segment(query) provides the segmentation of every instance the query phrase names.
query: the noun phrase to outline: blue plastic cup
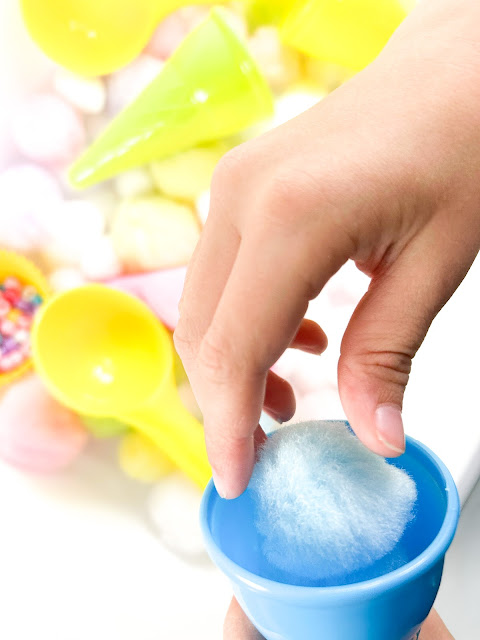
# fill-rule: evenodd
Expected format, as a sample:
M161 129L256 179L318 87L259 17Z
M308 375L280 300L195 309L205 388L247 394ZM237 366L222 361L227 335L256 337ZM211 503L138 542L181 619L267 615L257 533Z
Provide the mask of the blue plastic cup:
M457 489L449 471L437 456L421 443L407 436L406 451L400 458L389 459L390 463L405 470L416 482L418 494L414 519L410 522L395 549L377 565L378 574L374 577L334 586L298 586L270 578L272 570L262 552L262 539L254 524L255 503L249 488L237 499L229 501L220 498L211 480L205 491L201 508L201 523L208 553L213 561L231 580L235 597L250 620L267 640L415 640L432 607L440 585L445 554L454 536L460 511ZM394 557L398 567L391 571L390 556Z

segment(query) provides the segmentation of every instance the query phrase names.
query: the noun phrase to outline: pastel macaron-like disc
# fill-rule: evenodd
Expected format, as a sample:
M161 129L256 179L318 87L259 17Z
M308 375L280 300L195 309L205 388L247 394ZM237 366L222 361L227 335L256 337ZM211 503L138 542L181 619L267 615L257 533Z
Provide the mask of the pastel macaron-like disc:
M88 440L88 433L77 415L59 404L49 395L37 376L29 376L9 388L0 402L0 457L7 462L26 471L37 473L51 473L62 469L72 463L83 450Z

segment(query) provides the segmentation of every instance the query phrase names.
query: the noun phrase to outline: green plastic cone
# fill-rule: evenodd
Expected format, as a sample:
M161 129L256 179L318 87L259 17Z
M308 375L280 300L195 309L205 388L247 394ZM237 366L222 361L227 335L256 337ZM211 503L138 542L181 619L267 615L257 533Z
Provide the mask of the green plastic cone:
M165 65L157 77L138 98L115 118L105 131L71 168L69 175L72 184L77 187L86 187L111 177L126 170L178 152L199 144L231 135L270 115L273 111L272 95L263 77L243 44L223 19L221 9L215 7L206 20L190 33Z

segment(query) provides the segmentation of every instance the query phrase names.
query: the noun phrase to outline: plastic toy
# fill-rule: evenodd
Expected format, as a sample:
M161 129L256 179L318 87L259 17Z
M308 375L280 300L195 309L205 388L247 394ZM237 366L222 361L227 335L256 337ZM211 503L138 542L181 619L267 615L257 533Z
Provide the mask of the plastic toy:
M54 396L61 402L77 412L98 417L113 417L135 427L152 441L183 471L200 486L205 486L211 474L205 448L202 425L182 406L175 387L173 371L173 349L169 334L147 307L138 300L122 292L97 284L92 284L65 292L54 298L42 308L36 319L32 335L32 351L37 370Z
M249 489L236 500L228 501L219 497L211 481L202 500L201 521L208 552L212 559L231 580L236 597L247 615L266 640L284 640L300 637L304 640L316 640L320 637L344 640L416 640L418 633L432 606L440 584L445 554L454 536L460 509L458 494L452 477L441 461L425 446L408 437L405 455L388 461L412 475L419 491L415 518L391 554L404 555L405 560L400 567L369 580L359 580L351 584L336 586L297 586L262 577L269 570L254 523L253 502Z
M0 250L0 286L8 278L14 277L21 285L25 292L25 286L30 284L33 288L31 292L33 296L39 294L42 299L48 297L50 290L47 282L40 270L31 262L22 256L10 251ZM31 359L26 351L17 365L10 370L0 371L0 387L11 382L25 373L31 366ZM9 333L7 326L3 331L0 324L0 340L4 345L0 344L0 349L5 346L5 336L11 332L11 339L20 331L29 331L30 322L22 330L21 323L22 313L21 309L13 318L8 319L8 312L4 317L0 317L2 321L10 320L11 329ZM29 349L30 337L25 335L22 343L26 349ZM9 314L13 312L18 303L11 301L7 304L11 307ZM39 299L28 315L33 315L34 307L41 303ZM17 296L20 300L22 291L18 291ZM1 302L5 302L2 295ZM0 309L0 316L4 315Z
M87 76L107 74L123 66L135 58L147 44L157 24L168 14L178 8L188 4L208 4L208 0L160 0L156 2L148 0L44 0L20 0L24 20L31 36L44 53L61 65L79 74Z
M231 135L270 115L273 110L272 96L266 82L243 44L224 20L221 9L217 8L212 10L207 19L191 32L167 62L158 76L134 102L116 117L106 130L72 167L69 175L73 186L85 187L113 176L127 169L159 159L197 145Z
M372 61L380 52L388 40L407 14L404 3L400 0L324 0L305 0L294 5L282 26L281 35L284 42L311 56L356 70L360 70Z

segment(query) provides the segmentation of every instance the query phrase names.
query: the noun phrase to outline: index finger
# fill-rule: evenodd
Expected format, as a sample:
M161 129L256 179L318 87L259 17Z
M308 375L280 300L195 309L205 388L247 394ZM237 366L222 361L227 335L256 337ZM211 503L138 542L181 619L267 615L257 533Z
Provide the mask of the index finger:
M277 230L276 236L264 238L261 232L256 231L243 236L236 260L210 325L200 345L196 367L196 391L201 399L204 418L206 443L217 489L222 496L228 498L237 497L247 486L254 464L254 434L260 415L264 399L266 378L269 369L292 341L308 307L309 300L316 296L325 283L347 259L349 249L337 241L319 252L318 241L313 243L311 231L295 235ZM326 228L315 233L315 237L333 238Z

